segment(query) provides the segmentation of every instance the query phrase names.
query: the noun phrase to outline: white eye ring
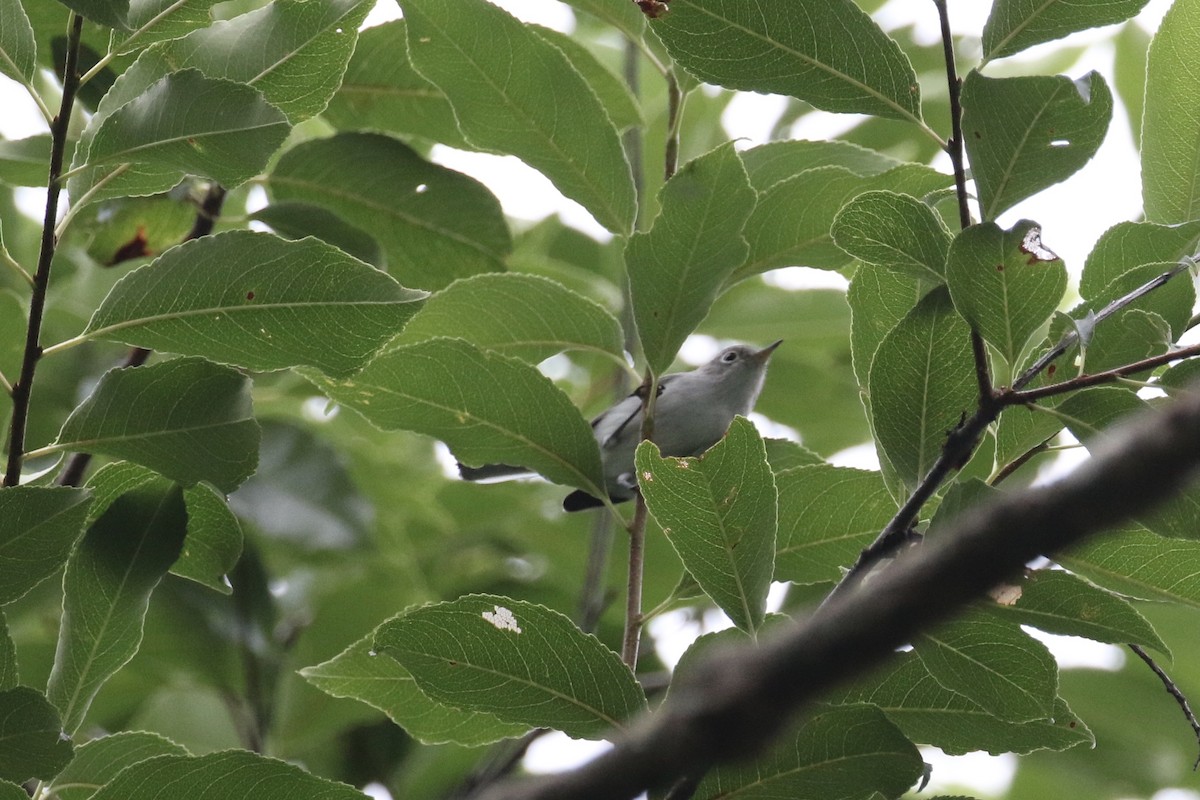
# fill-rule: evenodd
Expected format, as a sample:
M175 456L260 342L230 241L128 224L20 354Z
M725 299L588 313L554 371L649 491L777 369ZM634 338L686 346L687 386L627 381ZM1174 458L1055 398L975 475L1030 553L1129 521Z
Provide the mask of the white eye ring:
M738 355L736 351L730 351L721 356L721 361L725 363L733 363L738 359Z

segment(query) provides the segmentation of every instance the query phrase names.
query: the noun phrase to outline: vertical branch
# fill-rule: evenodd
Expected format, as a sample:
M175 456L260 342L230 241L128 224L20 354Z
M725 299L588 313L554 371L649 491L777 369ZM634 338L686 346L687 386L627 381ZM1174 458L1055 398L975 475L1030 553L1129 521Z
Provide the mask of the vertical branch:
M960 228L965 229L971 225L971 217L968 202L964 156L964 142L962 129L961 80L957 75L954 50L948 15L947 0L932 0L938 10L949 96L952 132L944 146L952 162L959 213ZM981 405L993 402L993 390L990 376L986 346L978 331L972 328L971 341Z
M32 289L26 339L20 372L12 391L13 404L8 456L3 486L17 486L20 480L33 381L37 363L41 356L40 335L53 258L57 243L55 233L58 205L62 187L60 181L72 108L79 85L78 64L83 17L77 13L72 13L64 70L62 98L59 112L51 124L52 145L47 185L47 196L39 256Z

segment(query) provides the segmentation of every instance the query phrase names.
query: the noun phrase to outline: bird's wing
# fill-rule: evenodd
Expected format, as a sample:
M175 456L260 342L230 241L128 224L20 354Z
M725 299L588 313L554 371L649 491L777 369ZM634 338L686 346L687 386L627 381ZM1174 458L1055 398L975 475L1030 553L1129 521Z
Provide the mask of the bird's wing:
M642 397L635 391L596 417L591 424L598 442L603 449L616 439L634 419L638 418L642 409ZM658 392L660 397L666 387L679 374L672 374L659 379Z

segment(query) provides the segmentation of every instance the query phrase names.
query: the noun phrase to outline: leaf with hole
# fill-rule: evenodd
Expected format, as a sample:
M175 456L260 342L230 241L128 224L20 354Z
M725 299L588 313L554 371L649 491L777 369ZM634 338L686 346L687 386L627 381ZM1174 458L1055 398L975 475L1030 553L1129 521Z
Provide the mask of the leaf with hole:
M631 718L646 708L645 696L629 668L594 636L581 632L566 616L540 605L492 595L470 595L457 600L419 607L383 624L376 632L374 649L395 659L410 673L420 689L430 698L461 708L491 713L503 720L538 727L553 727L575 738L601 738L625 727Z
M1106 134L1113 110L1112 95L1103 78L1096 71L1074 81L1064 76L988 78L973 70L967 77L962 88L963 132L967 153L979 194L982 217L986 221L993 220L1019 201L1071 176L1094 156Z

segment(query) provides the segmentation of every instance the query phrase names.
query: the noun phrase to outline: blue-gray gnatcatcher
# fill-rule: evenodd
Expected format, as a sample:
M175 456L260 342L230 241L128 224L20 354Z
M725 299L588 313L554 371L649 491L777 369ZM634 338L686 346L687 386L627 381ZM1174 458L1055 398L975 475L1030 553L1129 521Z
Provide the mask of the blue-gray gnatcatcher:
M760 350L741 345L726 348L708 363L693 371L666 375L660 381L654 409L653 439L664 456L684 457L700 455L723 437L735 415L746 415L752 409L764 383L768 360L782 339ZM633 455L641 439L643 399L636 391L600 414L591 424L600 448L606 489L614 503L632 499L637 489ZM517 474L524 470L503 465L491 465L475 468L460 466L461 477L471 480ZM563 508L569 512L603 505L600 499L577 489L565 498Z

